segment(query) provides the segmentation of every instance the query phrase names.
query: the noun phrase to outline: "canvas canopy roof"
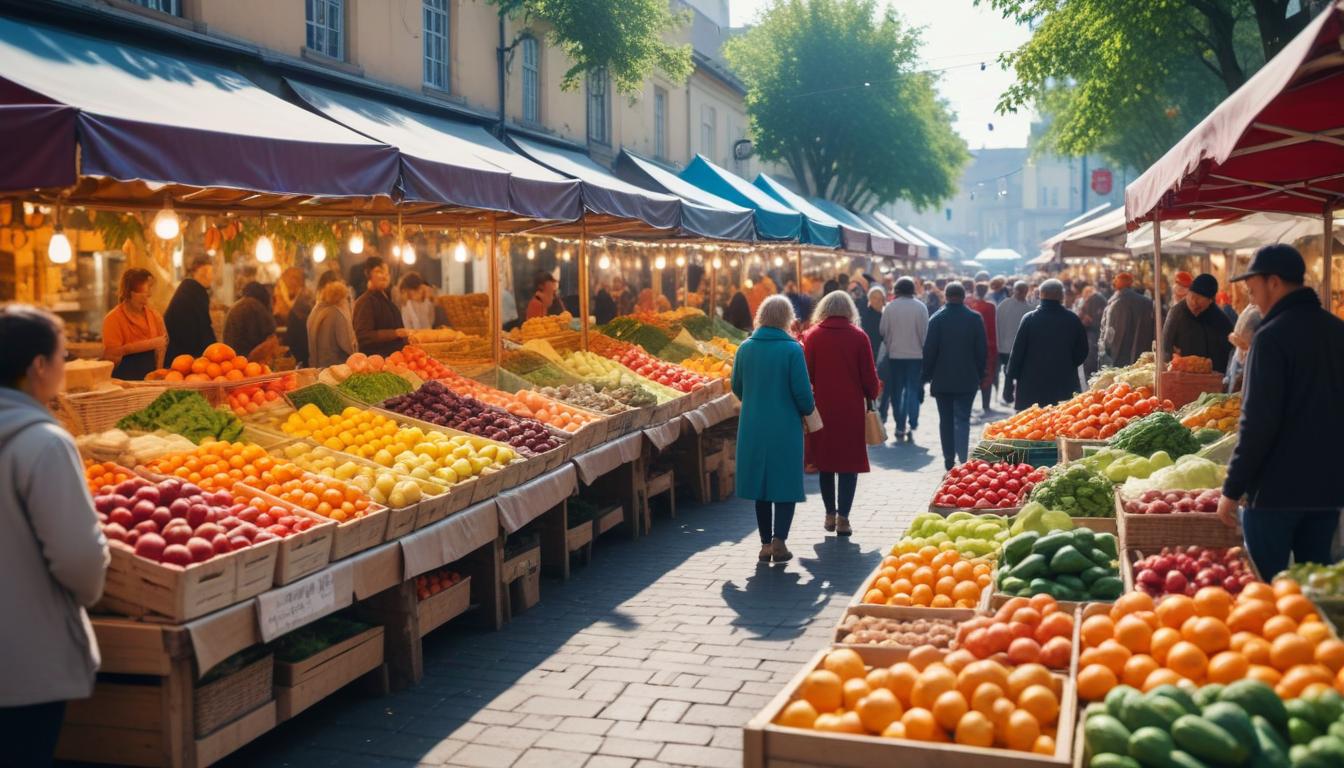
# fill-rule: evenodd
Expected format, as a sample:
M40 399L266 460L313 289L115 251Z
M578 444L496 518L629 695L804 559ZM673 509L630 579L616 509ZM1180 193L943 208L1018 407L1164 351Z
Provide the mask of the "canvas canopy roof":
M762 240L798 241L802 238L803 218L797 211L789 209L761 190L740 177L716 165L697 154L680 174L680 178L707 192L735 204L751 209L754 216L757 237Z
M680 197L682 201L682 229L707 238L749 242L755 240L755 229L753 212L705 191L656 163L639 157L624 149L615 162L615 172L620 178L651 190Z
M803 217L803 242L808 244L825 248L838 248L865 253L868 249L866 235L859 231L845 228L835 219L818 209L801 196L793 192L766 174L759 173L753 184L784 205L800 213Z
M857 215L836 202L819 198L810 198L809 202L839 222L843 227L867 233L869 249L874 255L886 257L896 257L896 240L884 230L873 226Z

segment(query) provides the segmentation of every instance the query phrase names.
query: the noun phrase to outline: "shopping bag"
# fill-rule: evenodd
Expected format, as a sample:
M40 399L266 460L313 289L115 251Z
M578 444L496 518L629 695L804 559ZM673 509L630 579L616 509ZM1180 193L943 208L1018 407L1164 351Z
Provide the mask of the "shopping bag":
M812 412L802 417L802 421L804 432L808 434L820 431L824 427L819 413L815 408Z
M883 422L870 400L865 415L865 434L866 444L870 446L885 444L888 438Z

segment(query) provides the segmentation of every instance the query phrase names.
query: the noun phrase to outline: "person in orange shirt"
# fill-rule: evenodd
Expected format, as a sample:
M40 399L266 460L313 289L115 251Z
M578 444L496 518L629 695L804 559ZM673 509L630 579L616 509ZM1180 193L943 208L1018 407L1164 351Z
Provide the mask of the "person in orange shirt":
M538 272L534 282L536 290L526 309L525 319L530 320L536 318L559 313L555 309L555 302L558 285L556 278L549 272Z
M151 371L162 367L168 342L167 332L162 315L147 305L154 279L150 272L139 267L124 270L120 281L118 305L104 317L102 332L104 347L103 358L114 363L113 378L129 381L143 380Z

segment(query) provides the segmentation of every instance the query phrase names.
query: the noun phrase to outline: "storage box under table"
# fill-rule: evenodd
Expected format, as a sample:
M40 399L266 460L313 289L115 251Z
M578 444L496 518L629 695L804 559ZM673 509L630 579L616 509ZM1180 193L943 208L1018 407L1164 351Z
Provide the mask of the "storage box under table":
M296 662L275 662L274 693L279 721L288 720L346 685L380 666L384 658L384 631L381 626L375 626L330 646L307 658Z
M418 630L422 637L442 625L465 612L469 606L471 577L464 577L454 585L417 602Z

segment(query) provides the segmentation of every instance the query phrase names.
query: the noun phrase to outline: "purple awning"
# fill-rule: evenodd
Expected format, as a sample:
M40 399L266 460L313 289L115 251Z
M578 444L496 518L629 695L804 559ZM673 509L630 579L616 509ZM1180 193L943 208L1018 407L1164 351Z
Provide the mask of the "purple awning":
M76 110L61 105L25 104L21 105L0 105L0 167L5 170L0 176L0 190L13 191L36 188L57 188L69 186L75 182Z
M673 230L678 226L681 216L681 199L676 197L649 191L633 185L618 178L584 154L516 137L510 136L510 140L529 158L557 172L580 180L585 209L596 214L640 222L656 230Z
M77 110L78 176L203 188L229 188L269 194L354 198L389 196L397 185L398 152L268 93L237 73L196 60L172 57L141 48L0 17L0 91L13 105L24 90ZM52 145L43 149L52 157L71 148ZM12 125L3 122L0 135L7 143ZM75 154L71 151L63 165L74 168Z
M394 147L401 152L402 182L405 199L417 202L440 203L510 213L534 219L572 221L582 216L579 182L561 176L517 154L493 137L485 128L341 92L290 80L286 81L302 100L329 118L361 134Z

